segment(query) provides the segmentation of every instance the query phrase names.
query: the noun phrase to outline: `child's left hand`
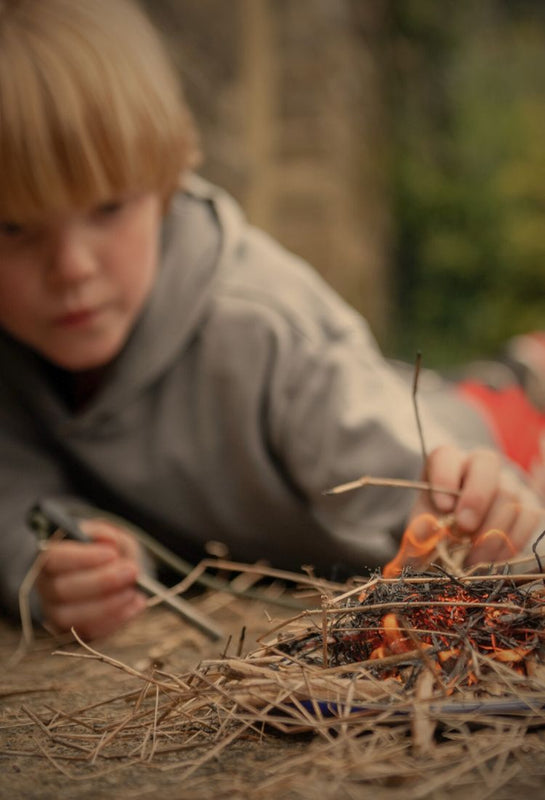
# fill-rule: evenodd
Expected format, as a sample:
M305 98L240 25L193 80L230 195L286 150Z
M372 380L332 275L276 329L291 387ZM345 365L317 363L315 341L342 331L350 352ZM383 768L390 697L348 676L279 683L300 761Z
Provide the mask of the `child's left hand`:
M426 477L430 484L460 491L459 496L435 492L421 492L410 517L426 512L442 515L453 513L457 529L471 537L473 545L466 561L467 565L483 562L493 562L506 560L528 548L545 522L545 509L537 496L505 462L499 454L491 450L479 449L467 452L448 444L438 448L431 453L427 461ZM481 536L489 531L499 529L506 534L507 540L500 536Z
M140 546L129 530L105 520L93 518L80 521L81 528L92 541L85 543L69 540L49 541L44 555L41 571L36 582L36 588L40 597L44 621L53 631L62 632L74 628L85 640L108 636L146 607L145 597L136 588L135 581L142 568Z

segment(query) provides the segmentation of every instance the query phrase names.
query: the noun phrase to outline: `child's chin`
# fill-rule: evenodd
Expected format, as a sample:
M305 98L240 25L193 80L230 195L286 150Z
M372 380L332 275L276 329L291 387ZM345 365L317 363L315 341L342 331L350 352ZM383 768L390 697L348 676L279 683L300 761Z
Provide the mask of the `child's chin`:
M72 372L81 372L103 368L116 358L121 349L121 345L116 346L106 347L86 350L80 350L76 352L65 352L53 351L49 353L43 353L47 359L60 368Z

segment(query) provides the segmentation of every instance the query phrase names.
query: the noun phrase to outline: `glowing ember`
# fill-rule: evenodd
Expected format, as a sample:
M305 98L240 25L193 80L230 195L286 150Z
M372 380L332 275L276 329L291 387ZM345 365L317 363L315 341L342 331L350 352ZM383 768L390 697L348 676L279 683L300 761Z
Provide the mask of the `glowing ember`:
M410 570L428 566L433 559L456 546L461 547L461 555L467 552L468 537L456 533L453 525L430 514L422 514L414 519L404 533L398 553L385 568L383 574L371 579L359 594L358 602L339 608L333 601L329 620L323 616L320 635L312 628L278 642L280 650L312 663L340 667L358 663L381 677L392 677L411 685L422 668L432 670L446 692L477 683L479 677L494 669L494 664L502 664L525 675L533 655L539 656L545 635L545 587L541 580L521 587L514 579L504 575L453 577L440 566L441 578L436 571L417 575ZM503 531L491 530L482 535L486 538L500 539L502 546L509 542Z
M423 661L446 681L446 688L476 684L475 655L479 655L480 673L492 670L492 662L499 662L524 673L529 656L538 651L545 636L545 595L543 583L534 584L532 590L518 586L508 577L493 576L466 580L447 576L439 578L431 575L415 577L406 575L397 581L378 578L370 581L359 602L338 610L329 625L327 642L329 666L338 666L361 662L377 675L395 677L409 682L411 670L422 667ZM312 663L321 663L323 640L314 629L280 644L282 650Z

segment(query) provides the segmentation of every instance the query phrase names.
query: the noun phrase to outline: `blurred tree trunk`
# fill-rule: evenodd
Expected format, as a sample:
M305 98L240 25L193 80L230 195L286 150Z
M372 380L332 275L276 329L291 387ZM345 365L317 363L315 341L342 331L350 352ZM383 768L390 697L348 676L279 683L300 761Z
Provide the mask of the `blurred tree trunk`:
M390 303L390 199L388 189L389 136L384 105L383 43L389 0L231 0L227 3L222 0L148 0L149 10L164 28L178 54L187 91L202 131L207 158L202 173L219 182L240 200L250 219L314 265L335 288L368 318L379 340L386 335Z

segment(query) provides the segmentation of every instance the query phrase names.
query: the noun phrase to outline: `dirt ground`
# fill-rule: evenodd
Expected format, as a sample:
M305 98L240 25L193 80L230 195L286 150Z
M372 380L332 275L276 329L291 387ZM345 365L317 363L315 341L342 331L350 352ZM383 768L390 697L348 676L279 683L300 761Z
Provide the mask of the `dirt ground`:
M20 639L17 628L0 621L0 798L48 800L96 800L102 798L151 800L157 798L204 800L215 798L266 800L346 799L371 797L375 800L407 800L420 797L509 800L522 792L527 798L545 798L545 741L539 730L525 736L514 752L496 746L501 740L501 728L496 731L489 761L442 786L402 778L405 746L393 740L384 747L399 749L399 775L395 770L376 780L376 767L380 765L381 751L374 754L375 778L367 780L357 769L358 750L338 770L327 761L324 745L310 734L284 736L251 730L213 756L213 746L185 751L179 749L150 760L125 757L95 760L74 750L63 753L45 726L55 712L73 716L84 707L134 692L140 683L126 671L82 656L82 648L71 639L60 643L41 631L29 651L15 663L13 657ZM166 610L152 608L119 633L92 646L128 667L145 673L154 664L171 673L183 674L197 665L201 659L221 657L230 633L235 651L243 624L246 628L244 651L252 650L257 636L266 632L271 624L266 613L288 616L293 614L253 602L237 601L215 611L214 617L224 628L227 640L214 644ZM287 759L294 765L289 771L277 772ZM77 657L52 654L60 649ZM421 779L426 778L423 760Z
M92 660L62 656L57 651L80 653L81 648L70 635L57 641L44 631L35 631L35 642L22 658L14 656L20 644L20 630L5 621L0 621L0 661L2 668L0 685L0 797L45 799L155 797L157 792L166 797L186 797L170 761L168 771L146 765L126 767L123 762L107 766L70 761L56 762L46 756L42 731L37 720L50 718L52 707L71 714L91 704L119 696L138 687L138 683L124 672ZM236 609L213 614L225 629L225 640L215 644L170 612L159 608L150 609L118 633L104 640L93 642L94 647L125 665L143 672L159 664L171 673L183 673L195 667L201 659L221 657L229 636L240 638L241 628L240 603L236 602ZM252 647L260 628L254 608L241 623L250 621L246 642ZM239 758L240 744L229 756L234 765ZM276 740L272 745L273 750L282 745ZM261 609L261 621L266 622Z

